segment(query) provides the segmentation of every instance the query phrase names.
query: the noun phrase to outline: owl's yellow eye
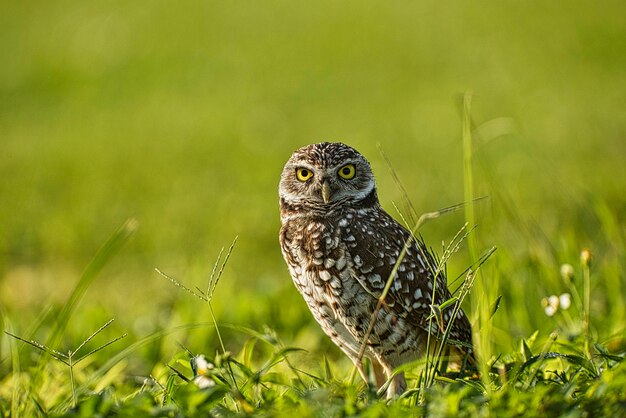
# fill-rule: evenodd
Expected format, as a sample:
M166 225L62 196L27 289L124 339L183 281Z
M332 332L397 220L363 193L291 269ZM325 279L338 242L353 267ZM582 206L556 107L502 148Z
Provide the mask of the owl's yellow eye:
M302 167L298 168L297 167L296 173L297 179L303 182L304 182L308 180L312 177L313 177L313 172L310 170L306 168Z
M352 179L355 175L355 166L352 164L348 164L340 168L338 172L339 176L345 179Z

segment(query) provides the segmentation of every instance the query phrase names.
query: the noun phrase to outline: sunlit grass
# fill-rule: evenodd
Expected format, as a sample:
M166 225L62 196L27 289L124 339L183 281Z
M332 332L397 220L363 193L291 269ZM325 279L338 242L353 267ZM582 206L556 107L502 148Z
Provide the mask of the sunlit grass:
M81 370L81 382L75 382L75 366L105 349L114 351L118 337L76 358L76 354L92 339L110 325L109 321L67 354L8 332L8 335L49 355L40 357L35 368L25 369L15 361L20 357L14 348L13 374L8 376L1 387L0 411L6 414L91 416L106 411L115 411L133 415L175 412L185 415L239 413L300 413L327 416L359 413L444 416L451 413L461 416L473 416L480 411L498 414L513 407L522 415L532 413L537 406L554 415L583 411L594 414L611 414L622 408L625 401L623 388L626 383L623 342L603 341L585 331L587 294L583 292L582 310L571 321L580 323L579 333L563 340L559 327L548 336L539 337L538 332L520 341L520 351L499 353L479 368L487 371L480 381L446 377L439 369L441 350L426 364L405 365L400 369L408 373L409 381L422 382L397 400L387 402L371 389L333 371L333 367L325 357L317 357L319 367L309 368L299 365L302 356L316 356L302 353L302 349L285 345L277 331L267 328L260 332L237 325L232 330L246 338L239 352L222 351L213 354L185 348L139 380L125 382L123 364L145 343L171 338L176 329L161 332L130 345L99 366L90 365ZM69 367L69 375L53 377L56 385L67 385L72 403L55 393L44 391L48 377L37 369L54 370L48 362L51 357ZM191 290L176 280L161 273L174 284L197 296L198 304L210 302L233 248L232 245L218 270L213 268L207 292ZM469 270L467 279L456 299L455 310L472 288L474 270ZM590 277L589 250L584 249L581 258L581 269ZM459 242L458 233L444 254L452 255ZM210 324L189 324L185 329L206 328ZM425 366L426 374L413 374ZM440 405L443 398L448 399L448 406ZM218 330L219 317L212 325ZM574 274L566 267L566 276ZM22 393L14 392L21 387Z
M41 351L46 353L56 360L64 364L68 367L72 392L72 398L73 406L76 406L77 400L74 377L74 370L77 365L92 355L123 338L128 334L124 334L84 354L77 356L83 347L92 339L100 333L114 321L111 319L79 344L76 348L68 350L67 352L61 352L36 341L24 339L5 330L6 334ZM16 408L12 406L12 411ZM19 366L16 371L19 372Z

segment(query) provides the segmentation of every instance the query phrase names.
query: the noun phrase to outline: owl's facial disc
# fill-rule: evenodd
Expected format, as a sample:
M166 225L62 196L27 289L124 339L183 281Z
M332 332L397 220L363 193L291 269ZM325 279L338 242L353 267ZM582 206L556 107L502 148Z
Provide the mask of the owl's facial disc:
M368 164L356 160L347 160L331 167L316 166L302 161L289 162L284 169L279 188L281 198L290 203L306 203L324 206L330 206L338 204L347 204L360 201L372 192L375 186L373 176Z
M373 201L377 202L374 177L369 164L363 156L353 148L341 143L320 143L307 146L295 151L285 166L282 173L279 188L282 203L299 206L305 210L311 209L322 210L354 205L373 195Z

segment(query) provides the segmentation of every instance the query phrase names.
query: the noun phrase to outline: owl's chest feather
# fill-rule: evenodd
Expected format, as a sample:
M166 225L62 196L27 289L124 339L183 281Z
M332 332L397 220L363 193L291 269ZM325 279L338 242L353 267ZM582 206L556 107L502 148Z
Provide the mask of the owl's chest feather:
M351 234L351 229L347 217L342 217L334 222L311 220L299 224L283 225L283 252L288 263L293 282L307 303L318 322L334 329L335 333L341 333L337 326L337 320L354 332L361 332L361 322L369 318L376 301L360 284L356 278L354 252L356 243Z
M283 253L288 264L295 283L299 290L306 295L320 292L338 295L346 290L346 283L350 278L350 269L353 263L349 254L346 235L347 217L330 221L326 219L308 219L289 222L283 226Z

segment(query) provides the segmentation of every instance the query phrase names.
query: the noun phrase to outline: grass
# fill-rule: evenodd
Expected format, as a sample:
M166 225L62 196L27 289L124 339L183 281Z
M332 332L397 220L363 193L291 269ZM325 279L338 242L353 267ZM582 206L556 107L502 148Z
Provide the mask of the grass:
M626 251L624 137L626 131L623 2L610 1L601 7L584 1L545 3L487 2L447 5L432 1L381 4L355 1L300 4L279 0L245 5L201 1L140 3L62 1L0 4L0 307L1 329L65 354L111 318L117 319L81 348L87 354L123 334L128 336L72 366L73 385L65 364L5 333L0 334L0 409L2 416L93 415L301 415L555 416L618 415L624 407L624 336ZM411 227L421 214L483 196L487 198L423 224L419 232L445 259L449 281L461 276L488 248L499 248L481 268L463 305L474 321L483 380L449 381L440 376L420 387L421 365L406 371L414 391L389 404L357 380L350 385L351 364L320 331L290 281L277 244L278 219L276 189L279 173L290 153L303 144L326 139L346 141L372 161L383 206L394 215L394 201ZM236 235L240 237L217 287L204 291L215 254ZM215 385L198 389L190 361L200 354L214 367L198 368ZM198 294L211 295L210 305L171 285L154 271L155 266ZM443 255L456 233L465 223L472 232L449 257ZM548 297L570 294L571 307L549 305ZM580 262L583 249L590 249L591 262Z
M128 334L124 334L106 343L77 358L76 359L78 353L87 343L101 332L113 322L113 318L99 328L92 334L88 337L74 349L67 350L67 354L51 348L35 341L26 340L7 331L5 331L6 334L22 342L32 346L41 351L46 353L56 360L64 364L68 367L72 392L72 403L75 408L77 405L77 400L74 377L74 368L79 363L101 350L123 338ZM16 405L12 405L11 411L17 410Z
M119 367L142 343L128 347L102 366L81 370L82 382L77 390L74 375L79 364L126 336L117 337L77 358L76 354L114 321L109 321L66 354L52 348L5 331L15 341L27 344L48 355L39 357L34 368L22 373L19 364L13 363L13 373L2 388L13 390L13 397L4 399L0 405L3 415L81 416L108 415L149 416L194 416L242 414L277 415L298 413L307 416L336 416L351 415L376 416L400 415L413 416L479 416L494 414L510 416L545 415L586 415L618 416L626 404L623 388L626 383L626 369L624 365L623 340L601 342L589 335L587 327L590 293L583 292L583 300L578 299L580 334L564 339L559 337L559 329L540 342L537 331L527 339L522 339L519 352L500 353L487 361L483 357L480 369L488 372L479 380L444 377L437 370L441 361L441 351L414 376L415 364L401 368L407 372L413 387L397 400L386 401L372 388L336 374L327 358L317 370L305 370L298 364L302 348L286 346L275 331L267 328L262 332L235 326L234 331L248 338L237 354L225 351L217 320L212 323L223 349L210 357L194 353L185 347L143 380L142 384L110 384L124 377L125 369ZM178 287L209 305L234 246L234 241L219 269L222 251L214 265L206 292L187 288L177 280L158 272ZM59 384L67 384L66 392L71 392L70 399L65 398L63 392L51 395L45 388L50 375ZM468 276L455 305L456 310L471 288L475 271L470 270ZM50 363L49 356L69 368L69 381L54 373L54 363ZM590 277L591 254L584 249L581 256L581 268L586 278ZM444 253L450 255L459 244L458 234ZM144 342L167 338L167 332L144 338ZM13 348L14 361L20 357ZM83 282L79 280L73 295ZM58 316L56 324L66 317ZM206 329L210 324L197 324Z

